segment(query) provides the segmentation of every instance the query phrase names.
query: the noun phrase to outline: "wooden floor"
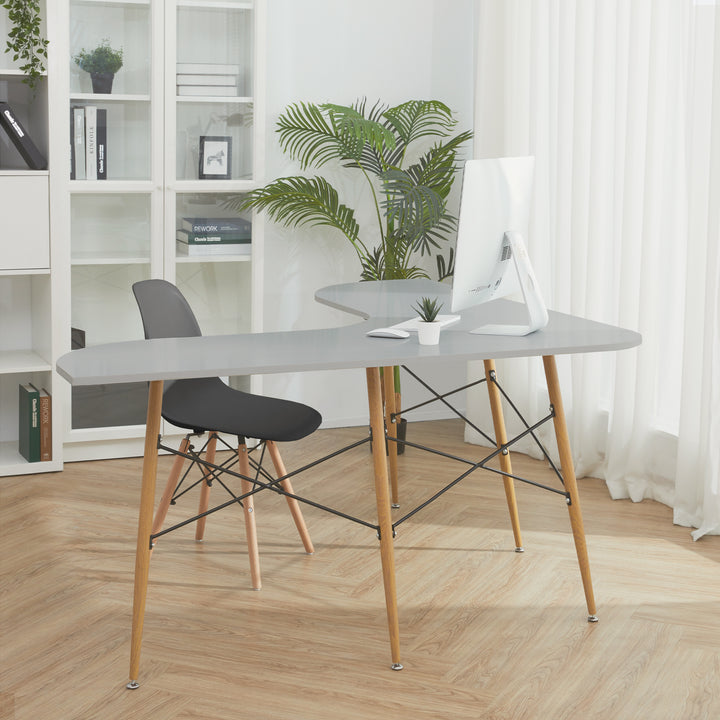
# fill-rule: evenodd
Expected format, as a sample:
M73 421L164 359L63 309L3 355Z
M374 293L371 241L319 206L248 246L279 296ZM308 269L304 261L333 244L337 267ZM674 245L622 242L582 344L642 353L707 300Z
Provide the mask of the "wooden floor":
M230 720L245 719L332 720L425 718L716 720L720 715L720 536L692 543L688 529L673 526L671 509L649 501L639 504L610 500L602 482L590 479L579 482L600 623L589 625L564 498L523 484L517 489L526 553L515 553L500 480L488 473L472 477L400 527L396 546L403 672L391 672L377 539L371 530L307 507L305 514L317 551L305 556L282 498L263 494L256 500L264 586L258 593L250 589L241 509L232 507L209 518L205 543L194 543L192 526L160 539L152 559L139 690L126 691L140 463L139 459L68 464L63 473L0 479L2 538L0 717L21 720ZM296 490L374 521L368 448L364 447L295 480ZM412 448L401 460L402 511L431 493L448 473L448 466ZM318 432L315 442L281 448L290 467L358 435L358 428ZM478 450L462 443L460 426L451 421L411 425L411 439L433 439L466 456ZM515 468L534 478L552 479L543 464L514 456ZM196 503L191 497L170 509L174 518ZM169 463L162 458L161 478Z

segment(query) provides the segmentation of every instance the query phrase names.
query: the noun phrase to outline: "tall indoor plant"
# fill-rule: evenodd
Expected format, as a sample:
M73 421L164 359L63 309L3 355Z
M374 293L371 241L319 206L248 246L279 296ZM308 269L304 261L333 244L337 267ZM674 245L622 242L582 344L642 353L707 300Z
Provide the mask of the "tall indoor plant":
M283 151L299 163L302 170L326 168L335 173L358 173L370 189L376 223L374 227L361 229L352 208L340 201L339 193L324 176L295 176L279 178L245 195L232 198L229 205L237 210L253 209L266 212L271 219L286 226L331 226L341 232L353 246L360 261L362 280L428 277L427 272L417 264L419 256L440 250L456 227L456 217L448 211L447 200L455 179L460 147L473 136L469 130L452 135L457 123L449 107L438 101L411 100L391 108L378 102L369 109L363 99L350 105L302 103L289 105L278 119L277 130ZM453 255L451 247L446 257L440 251L435 256L439 280L452 275Z
M277 130L282 150L299 163L301 170L325 168L335 174L357 173L368 186L376 222L373 227L361 229L352 208L341 201L339 193L326 177L296 175L277 179L246 194L232 197L227 205L236 211L251 210L265 211L271 219L288 227L309 226L328 226L337 229L352 245L359 259L361 280L401 279L429 277L427 271L418 264L419 256L434 254L438 280L452 276L454 261L454 250L450 246L445 257L443 248L456 228L457 217L448 210L447 203L458 169L458 159L462 146L472 138L470 130L454 134L457 123L449 107L438 100L410 100L392 108L379 102L368 108L365 100L357 100L353 105L298 103L288 106L278 119ZM398 415L400 411L399 368L395 368L394 380Z

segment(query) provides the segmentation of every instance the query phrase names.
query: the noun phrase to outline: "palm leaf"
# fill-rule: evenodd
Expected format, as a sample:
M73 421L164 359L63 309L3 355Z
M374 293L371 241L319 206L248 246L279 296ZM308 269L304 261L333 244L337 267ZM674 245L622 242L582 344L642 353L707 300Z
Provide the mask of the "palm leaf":
M445 209L444 199L433 189L425 185L418 184L412 174L398 169L391 169L381 175L385 197L383 205L386 216L391 223L396 226L406 235L415 235L436 225L444 215Z
M436 262L438 277L438 281L442 281L453 276L455 264L455 257L454 248L451 247L449 251L448 260L446 264L445 258L440 254L436 255Z
M418 138L432 136L447 137L458 122L453 118L451 110L444 103L437 101L409 101L388 110L384 114L389 123L402 139L406 146Z
M328 113L329 119L336 135L341 138L345 139L349 147L358 147L361 153L362 147L367 144L379 152L383 151L387 148L392 150L395 146L395 135L378 120L364 117L363 112L364 105L359 108L332 104L321 105L322 110ZM352 158L359 157L359 153L351 155Z
M291 157L299 161L303 170L311 165L319 167L331 160L342 157L342 147L329 124L318 106L313 104L299 103L288 106L278 119L277 128L282 149Z
M252 191L245 195L237 209L265 211L272 220L289 227L304 226L330 226L340 230L356 247L359 241L359 226L355 219L353 210L340 203L337 191L322 177L310 178L295 176L276 180L261 188Z
M429 278L428 274L421 268L408 265L407 261L393 260L394 255L381 247L376 247L361 260L361 280L413 279L420 278Z
M459 146L472 138L472 132L465 132L445 142L436 144L407 169L408 174L414 178L415 182L433 188L442 198L447 198L454 183L455 177L458 169L457 156Z

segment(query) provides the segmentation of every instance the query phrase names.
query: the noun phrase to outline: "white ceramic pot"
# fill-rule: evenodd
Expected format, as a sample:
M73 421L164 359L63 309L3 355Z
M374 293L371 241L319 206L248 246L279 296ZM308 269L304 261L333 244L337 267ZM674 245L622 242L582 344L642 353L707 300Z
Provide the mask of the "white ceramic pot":
M441 326L440 322L424 322L422 321L418 323L418 340L420 345L437 345L439 341Z

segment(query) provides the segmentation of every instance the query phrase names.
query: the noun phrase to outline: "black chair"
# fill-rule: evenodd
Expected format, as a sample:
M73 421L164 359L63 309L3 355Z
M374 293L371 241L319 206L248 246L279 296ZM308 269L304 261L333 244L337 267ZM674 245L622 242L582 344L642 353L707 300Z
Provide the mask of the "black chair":
M251 478L247 438L264 443L279 478L287 474L276 443L301 439L313 433L320 425L322 417L315 409L300 403L248 393L234 389L217 377L205 378L179 380L166 383L163 396L162 417L174 425L189 431L181 443L179 453L187 454L192 451L191 436L209 433L209 438L204 448L206 462L214 464L219 433L237 436L238 473ZM164 280L152 279L133 284L133 291L140 310L146 338L185 337L203 335L186 299L175 285ZM261 580L253 497L242 499L253 589L261 589ZM186 458L177 454L153 522L152 535L160 531L175 493ZM314 551L298 501L285 496L306 552ZM201 463L203 469L198 516L208 511L210 487L217 472ZM196 526L196 541L202 541L204 534L206 517L200 517ZM241 493L245 494L253 489L253 482L241 478ZM289 478L279 483L284 491L293 494Z

